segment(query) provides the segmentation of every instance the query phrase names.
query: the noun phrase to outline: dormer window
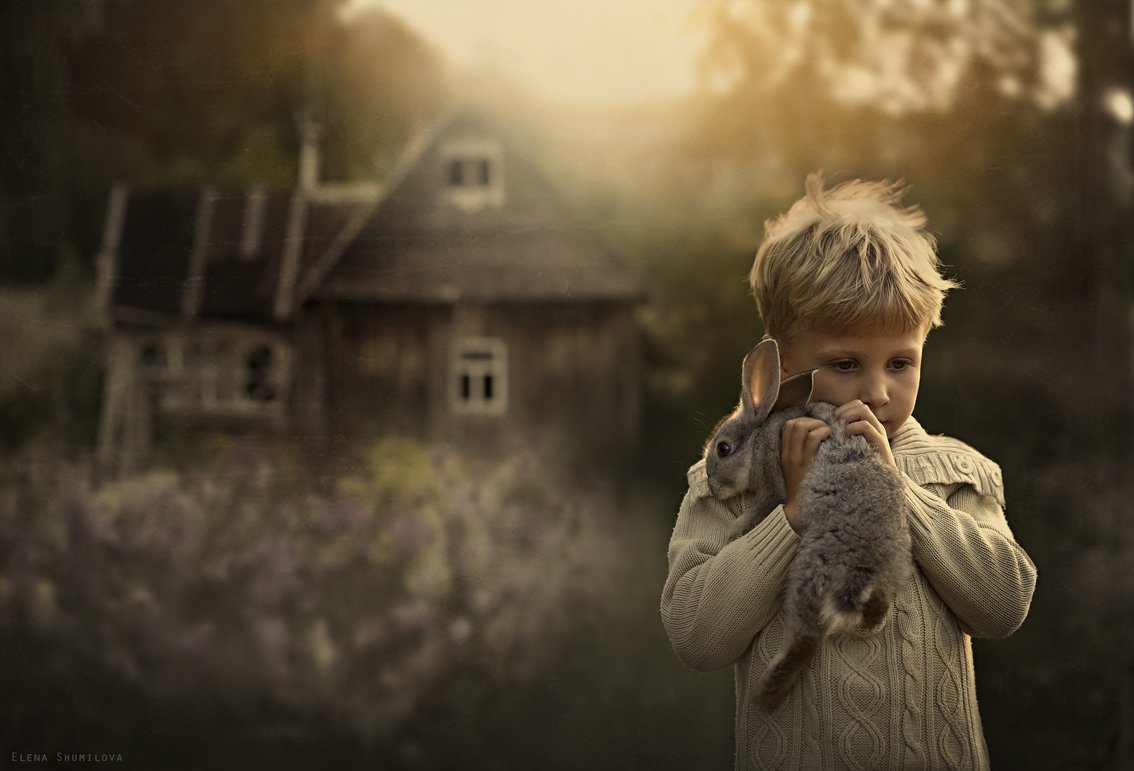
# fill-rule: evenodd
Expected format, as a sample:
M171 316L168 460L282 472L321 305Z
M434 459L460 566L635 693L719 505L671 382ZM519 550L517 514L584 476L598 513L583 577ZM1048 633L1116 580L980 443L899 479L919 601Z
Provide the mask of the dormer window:
M484 139L452 141L444 146L442 153L444 168L445 187L444 194L448 203L466 211L473 211L488 207L501 207L504 202L503 154L499 143Z
M449 161L449 185L456 188L471 187L487 188L491 186L492 180L492 159L483 157L472 157L454 158Z

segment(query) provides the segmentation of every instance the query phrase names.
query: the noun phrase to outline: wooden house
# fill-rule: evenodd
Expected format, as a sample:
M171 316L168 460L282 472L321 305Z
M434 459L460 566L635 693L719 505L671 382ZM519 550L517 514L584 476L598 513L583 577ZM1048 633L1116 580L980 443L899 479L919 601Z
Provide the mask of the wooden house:
M314 141L305 142L300 185L288 194L112 190L100 259L101 289L110 325L98 454L103 469L122 471L137 467L167 428L287 433L315 446L398 435L459 445L486 457L533 443L617 452L635 443L639 418L639 345L632 312L641 295L632 273L567 206L552 183L488 117L464 108L417 136L383 183L351 186L319 184Z

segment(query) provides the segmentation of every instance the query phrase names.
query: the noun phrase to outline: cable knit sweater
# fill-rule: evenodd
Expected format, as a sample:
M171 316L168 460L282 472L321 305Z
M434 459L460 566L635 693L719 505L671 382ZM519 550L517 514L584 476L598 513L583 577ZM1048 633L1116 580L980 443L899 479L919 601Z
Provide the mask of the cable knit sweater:
M912 417L890 442L895 460L905 479L913 556L918 569L896 598L878 632L867 636L839 635L825 639L782 705L767 714L752 699L756 684L784 637L781 591L799 540L779 506L746 535L728 543L729 528L750 500L744 495L722 502L710 497L703 461L688 471L688 487L669 546L669 573L662 596L661 615L675 652L688 666L705 672L734 664L736 683L736 768L986 769L989 762L977 706L970 637L1006 637L1020 626L1028 612L1036 578L1035 566L1013 537L1003 513L1003 489L999 467L960 441L928 434Z

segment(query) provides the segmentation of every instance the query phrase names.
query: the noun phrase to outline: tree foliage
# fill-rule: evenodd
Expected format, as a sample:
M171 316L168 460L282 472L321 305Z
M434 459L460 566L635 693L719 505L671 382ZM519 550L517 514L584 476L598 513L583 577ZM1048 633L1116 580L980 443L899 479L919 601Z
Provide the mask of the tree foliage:
M326 172L340 179L369 179L379 176L413 129L436 113L446 101L448 74L443 59L399 22L377 8L348 20L341 15L341 0L189 0L171 4L154 0L51 0L35 3L0 2L0 103L5 106L0 194L8 204L0 213L0 276L23 281L46 279L68 249L88 262L96 249L107 188L116 181L135 185L291 188L296 184L300 117L312 114L322 125Z

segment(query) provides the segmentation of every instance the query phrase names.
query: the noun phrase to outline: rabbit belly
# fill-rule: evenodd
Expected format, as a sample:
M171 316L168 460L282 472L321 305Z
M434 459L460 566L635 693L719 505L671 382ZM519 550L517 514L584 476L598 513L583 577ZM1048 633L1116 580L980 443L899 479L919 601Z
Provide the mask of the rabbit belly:
M869 448L844 445L826 457L842 455L842 461L824 466L807 478L801 504L807 511L808 525L789 573L787 606L795 611L798 627L822 635L860 632L877 626L884 618L892 599L909 574L909 534L904 519L900 480L874 456Z

